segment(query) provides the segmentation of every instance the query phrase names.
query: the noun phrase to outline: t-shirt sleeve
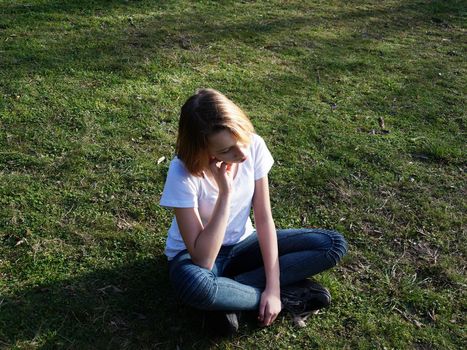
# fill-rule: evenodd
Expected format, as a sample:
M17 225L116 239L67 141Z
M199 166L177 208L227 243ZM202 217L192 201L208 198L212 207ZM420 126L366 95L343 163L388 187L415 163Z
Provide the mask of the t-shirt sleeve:
M198 208L197 193L197 187L198 189L196 178L187 171L187 170L180 159L176 158L171 162L164 188L160 201L160 205L169 208Z
M262 178L268 174L274 162L273 158L264 141L260 136L254 135L253 145L254 149L254 175L255 181Z

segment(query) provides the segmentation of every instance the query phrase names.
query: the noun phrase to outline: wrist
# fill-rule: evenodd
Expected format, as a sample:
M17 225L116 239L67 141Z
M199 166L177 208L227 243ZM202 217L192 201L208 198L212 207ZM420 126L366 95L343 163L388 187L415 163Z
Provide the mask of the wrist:
M266 287L264 291L275 294L276 295L280 295L280 286L279 284L275 284L273 285L266 285Z
M219 198L223 198L229 200L231 196L231 190L229 189L219 189L219 193L218 196Z

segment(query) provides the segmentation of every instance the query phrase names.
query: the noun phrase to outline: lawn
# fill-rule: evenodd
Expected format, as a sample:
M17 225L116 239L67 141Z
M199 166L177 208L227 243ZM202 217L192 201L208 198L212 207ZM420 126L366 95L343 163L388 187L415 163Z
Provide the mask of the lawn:
M206 1L0 0L0 349L306 349L460 349L466 347L466 201L465 111L466 93L466 5L461 0L251 1ZM243 322L239 336L219 340L203 329L200 314L176 301L168 281L164 245L172 214L158 205L170 160L173 156L180 105L200 86L221 90L244 109L276 159L270 178L273 213L277 227L318 227L338 229L348 239L350 251L340 266L316 277L333 293L333 305L312 318L305 329L296 329L284 314L270 328L257 328L254 322Z

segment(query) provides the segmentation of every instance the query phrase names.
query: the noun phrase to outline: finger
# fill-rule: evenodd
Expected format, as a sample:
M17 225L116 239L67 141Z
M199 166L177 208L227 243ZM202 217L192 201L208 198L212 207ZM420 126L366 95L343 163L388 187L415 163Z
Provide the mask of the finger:
M272 314L271 316L269 325L270 325L276 320L277 316L277 314Z
M264 326L268 326L269 325L271 313L269 307L267 303L264 308L263 314L263 318L262 323Z
M266 305L262 303L260 305L259 311L258 320L263 323L264 322L265 308Z
M225 174L226 173L226 169L227 165L225 162L221 162L219 167L219 171L221 174Z
M221 162L215 158L211 159L209 164L211 168L212 171L216 171L216 173L219 169L222 163L223 162Z
M265 313L265 318L264 323L267 327L268 326L272 323L272 316L273 316L269 310Z
M216 167L216 162L214 161L210 163L209 166L212 174L216 174L218 170L217 165Z

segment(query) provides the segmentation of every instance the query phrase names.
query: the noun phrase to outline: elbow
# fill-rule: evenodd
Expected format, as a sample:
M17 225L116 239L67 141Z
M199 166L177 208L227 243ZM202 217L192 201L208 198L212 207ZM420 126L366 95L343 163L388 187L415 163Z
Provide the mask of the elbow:
M204 252L197 246L198 240L195 240L194 245L192 249L188 249L191 257L192 262L196 265L200 267L211 271L214 266L215 261L216 257L211 257L207 256L206 252L202 253Z
M214 266L214 261L210 261L206 259L196 259L192 257L192 262L196 265L200 267L208 270L211 271Z
M203 268L208 269L206 270L212 271L213 267L214 267L214 263L210 263L212 264L205 264L199 265Z
M213 266L214 268L215 259L211 259L204 256L196 256L200 254L193 254L193 252L190 252L191 259L193 263L194 264L200 267L208 270L212 270Z

